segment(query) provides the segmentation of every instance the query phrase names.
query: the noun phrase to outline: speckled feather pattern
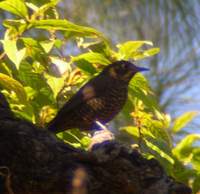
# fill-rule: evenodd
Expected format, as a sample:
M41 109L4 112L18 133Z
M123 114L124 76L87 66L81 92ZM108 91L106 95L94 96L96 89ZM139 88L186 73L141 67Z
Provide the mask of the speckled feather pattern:
M97 120L103 124L105 124L112 120L122 109L127 99L128 87L129 82L132 77L139 71L135 65L129 62L125 61L118 61L108 66L98 75L86 83L59 111L55 118L49 123L48 128L51 131L55 133L69 129L74 128L78 128L81 130L92 130L96 128L95 122ZM124 67L124 63L126 67Z
M106 91L100 96L95 97L83 103L82 103L74 109L72 109L69 113L64 115L60 114L60 117L56 117L59 118L63 118L62 122L59 122L59 119L54 120L57 121L53 124L54 128L52 129L65 129L78 128L82 130L91 130L95 124L93 123L97 120L104 124L108 122L113 119L113 117L119 113L123 107L126 101L127 97L127 86L123 84L117 83L119 84L118 86L114 88L110 88L109 92Z

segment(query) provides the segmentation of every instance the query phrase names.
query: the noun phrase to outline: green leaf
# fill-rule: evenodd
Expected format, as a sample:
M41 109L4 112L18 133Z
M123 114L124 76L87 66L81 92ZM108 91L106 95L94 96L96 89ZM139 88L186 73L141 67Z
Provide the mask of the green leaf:
M183 139L179 142L173 150L173 154L179 159L184 162L187 163L191 161L193 155L192 150L194 149L193 145L195 142L200 140L200 134L191 134L189 135L188 135Z
M81 139L81 144L84 148L88 148L91 143L91 138L87 136L83 136Z
M12 111L18 116L22 118L30 121L31 122L35 123L35 116L33 110L33 108L31 104L27 104L20 109L18 111L17 106L21 106L17 104L11 104Z
M128 126L120 128L121 131L125 131L126 132L135 138L137 138L138 140L139 136L139 132L138 127L132 126ZM152 133L144 128L141 129L141 130L143 134L144 135L154 137Z
M146 93L151 93L151 89L149 85L148 81L145 77L145 76L140 73L137 73L131 80L129 84L130 88L134 89L136 88L140 89Z
M168 145L166 141L165 141L159 137L155 137L148 129L149 128L143 128L143 127L139 130L141 130L142 136L142 148L146 148L144 150L149 153L155 153L152 155L155 155L157 159L159 158L160 162L161 160L164 165L165 163L165 167L170 168L171 168L174 163L174 159L173 159L170 146ZM119 130L125 131L129 134L137 141L138 141L138 138L141 138L139 134L139 131L137 127L133 126L127 126L122 128ZM152 152L153 151L155 152Z
M45 4L40 7L38 7L35 5L31 3L26 3L26 5L30 8L36 12L32 15L32 17L44 14L49 8L52 8L56 6L56 4L60 1L55 0L53 1L51 0L50 2Z
M73 130L69 130L65 132L63 132L58 134L58 137L64 140L64 141L77 148L80 148L87 149L90 144L91 140L91 139L86 133L82 132L79 131L81 130L75 129L71 129Z
M90 76L95 74L96 72L97 74L97 71L93 65L87 61L83 59L79 59L81 60L78 60L75 62L78 68L80 68L80 70L82 70L85 74L89 74Z
M29 103L32 104L34 111L36 115L39 114L40 109L45 105L53 105L55 104L55 100L54 100L52 91L48 84L47 84L45 78L44 80L43 74L44 70L40 69L38 74L37 71L39 71L35 68L38 68L42 67L41 65L33 63L31 64L25 61L23 61L20 66L18 73L18 77L17 78L22 81L23 85L31 87L34 91L34 100L30 100ZM27 96L31 96L27 93ZM36 67L35 67L36 65L40 65ZM25 91L28 92L28 90Z
M25 25L26 23L26 21L22 19L19 20L7 19L3 21L3 25L8 28L9 28L13 27L18 28L22 25Z
M1 40L1 41L3 44L4 50L9 58L15 65L18 70L19 68L19 66L22 60L25 56L26 52L26 48L24 48L20 50L17 49L17 45L15 44L17 44L16 40Z
M152 48L144 51L144 55L147 57L149 57L159 53L160 52L160 48L154 47L156 48Z
M61 77L65 72L65 75L68 71L68 74L71 70L71 66L70 63L63 60L57 57L50 56L50 59L52 63L50 67L50 70L53 75Z
M1 63L0 64L0 72L9 76L12 77L12 70L3 62Z
M120 44L117 45L117 46L119 49L118 54L119 52L119 59L123 59L128 60L130 58L132 58L133 53L134 53L141 47L145 44L153 46L153 43L150 41L127 41L127 42Z
M93 38L92 37L92 42L90 37L90 39L88 38L77 38L77 39L78 44L77 42L78 47L86 49L86 48L93 52L94 52L102 54L107 57L110 58L115 54L116 54L111 48L109 44L109 42L103 41L101 39L97 39L97 40Z
M45 67L47 66L49 59L47 53L46 53L44 48L41 45L39 41L35 40L32 38L26 37L25 39L24 37L19 39L22 40L26 48L27 52L27 56L31 57L34 61L39 61L41 65L43 65Z
M53 47L55 42L54 40L52 41L47 40L45 41L40 41L39 43L45 51L47 53L49 53Z
M128 132L127 133L135 138L139 138L139 135L138 128L133 126L128 126L120 128L121 132L122 131Z
M50 19L46 20L35 20L31 21L31 27L32 27L49 30L49 29L54 30L61 30L70 32L75 33L76 33L76 36L85 36L100 37L106 40L102 33L93 28L82 26L80 26L66 20L53 19Z
M75 62L83 59L84 60L88 61L90 63L105 65L107 65L111 63L108 59L104 57L105 56L99 53L93 52L89 52L87 53L81 54L77 56L73 57L72 56L72 61Z
M28 15L28 11L26 6L23 0L7 0L0 2L0 8L5 10L11 13L19 16L22 17L26 18Z
M152 48L144 51L140 51L133 53L134 54L130 57L133 58L135 60L140 60L154 55L160 52L160 48Z
M166 143L167 141L168 146L171 147L172 145L172 141L169 134L167 130L167 125L166 127L164 122L159 120L155 120L151 119L147 124L149 132L150 130L152 134L157 138L159 138L165 141Z
M64 43L64 41L60 39L55 39L55 44L54 44L56 48L60 49L61 47Z
M196 169L200 174L200 148L198 147L199 148L194 148L192 151L193 156L192 159L191 163L192 163L194 169Z
M152 111L160 110L158 104L156 100L156 98L151 90L151 89L147 80L142 74L139 73L138 72L130 82L129 85L129 91L128 96L130 100L133 100L135 97L141 100L146 106L146 107Z
M192 189L193 189L193 193L198 194L200 190L200 174L198 173L195 178L193 182ZM193 175L195 174L194 172Z
M6 35L11 38L9 39L13 39L12 38L20 35L26 30L28 25L25 20L22 19L18 20L14 20L8 19L3 21L3 25L7 28L9 29L7 30Z
M161 157L166 159L167 161L173 165L174 163L174 159L173 159L171 151L169 146L161 139L157 138L155 139L151 137L146 137L145 140L144 140L147 146L158 153Z
M54 95L54 98L56 98L58 94L63 87L65 82L63 81L65 81L65 77L57 78L46 73L45 72L44 76L46 79L48 84L52 90Z
M37 93L34 89L29 86L28 86L24 87L24 88L26 92L27 98L27 100L31 100L35 97Z
M29 86L34 89L34 90L38 92L42 87L46 87L49 85L45 84L45 82L42 76L43 75L34 72L33 67L34 63L32 64L29 63L25 61L24 60L20 66L18 74L19 81L20 80L22 81L24 85Z
M34 11L36 11L40 8L38 7L32 3L30 2L26 2L26 6Z
M176 119L174 122L172 129L173 132L176 133L178 132L183 128L190 122L198 115L198 112L194 111L190 112L187 112L177 118Z
M16 80L4 74L0 73L0 85L5 89L9 91L11 91L15 92L19 100L23 103L25 103L27 98L26 95L26 93L22 84Z

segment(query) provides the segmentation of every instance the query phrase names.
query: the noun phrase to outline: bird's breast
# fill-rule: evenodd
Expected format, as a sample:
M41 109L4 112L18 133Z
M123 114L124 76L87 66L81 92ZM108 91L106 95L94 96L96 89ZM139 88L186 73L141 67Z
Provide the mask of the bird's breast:
M127 97L127 90L126 88L122 88L118 87L120 88L114 89L114 88L109 91L105 97L107 99L106 101L105 108L106 109L102 110L102 115L105 114L105 120L110 121L114 116L120 112L124 105L126 101Z
M100 94L88 101L87 104L90 107L88 112L85 111L85 117L86 121L88 119L89 121L92 117L93 122L94 120L98 120L104 123L106 123L113 119L121 110L123 107L126 101L127 97L127 88L122 87L118 87L118 89L115 85L115 88L111 88L107 91L105 90L100 96Z
M120 112L124 105L126 101L127 97L127 88L121 87L116 87L116 86L113 88L109 88L109 90L106 90L99 94L99 93L94 97L85 102L79 109L75 111L78 117L80 117L82 121L81 124L82 124L81 128L83 128L87 129L91 128L96 120L100 121L104 124L110 121L111 120Z

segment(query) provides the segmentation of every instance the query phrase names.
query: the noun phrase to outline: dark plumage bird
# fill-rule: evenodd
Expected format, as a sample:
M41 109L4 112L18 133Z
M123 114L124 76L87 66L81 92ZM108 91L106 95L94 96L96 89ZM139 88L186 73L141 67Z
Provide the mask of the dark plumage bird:
M99 121L100 123L105 124L110 121L120 112L124 105L127 99L128 90L128 86L129 82L134 75L138 72L148 70L147 68L138 67L128 61L122 61L117 61L105 67L104 70L95 77L89 81L68 101L59 111L56 116L48 125L49 130L55 133L63 131L69 129L74 128L78 128L81 130L91 130L97 128L96 122L94 121Z

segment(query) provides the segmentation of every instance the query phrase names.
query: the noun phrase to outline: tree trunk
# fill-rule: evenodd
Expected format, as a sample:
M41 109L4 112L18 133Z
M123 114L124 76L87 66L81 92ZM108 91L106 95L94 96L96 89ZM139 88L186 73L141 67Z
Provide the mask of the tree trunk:
M93 145L91 151L86 152L72 147L59 140L52 134L46 130L38 127L24 120L15 118L10 110L7 102L2 94L0 94L0 109L1 113L0 118L0 194L191 194L191 189L181 183L176 182L173 178L167 176L160 164L154 159L148 160L142 157L138 151L120 144L115 141L108 141Z

